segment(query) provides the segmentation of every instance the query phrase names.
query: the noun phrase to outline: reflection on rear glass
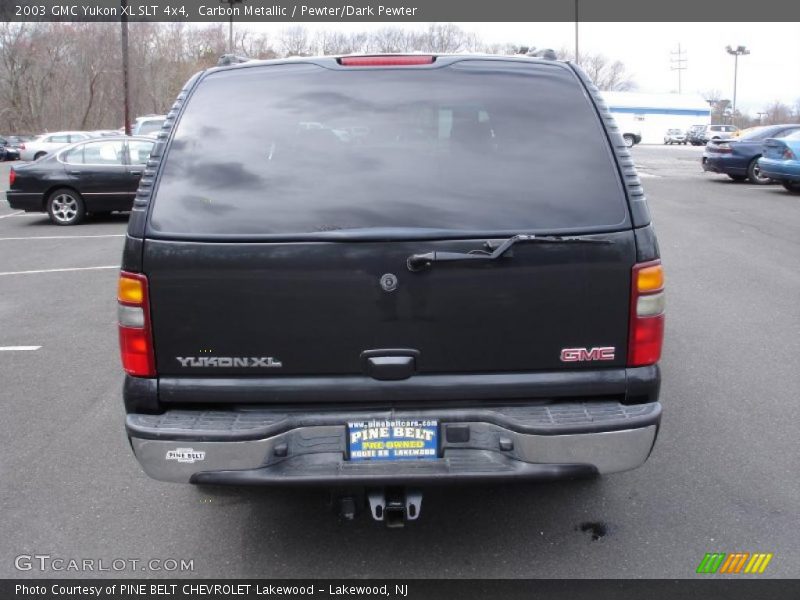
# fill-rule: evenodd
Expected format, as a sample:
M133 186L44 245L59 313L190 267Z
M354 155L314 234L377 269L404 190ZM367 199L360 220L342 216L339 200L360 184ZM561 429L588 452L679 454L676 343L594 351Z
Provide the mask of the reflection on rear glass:
M349 229L415 227L459 230L512 231L618 227L626 219L618 177L598 117L573 73L557 65L472 60L437 69L331 70L312 65L255 66L214 73L202 80L190 99L168 152L150 223L156 231L177 233L276 234L325 232Z

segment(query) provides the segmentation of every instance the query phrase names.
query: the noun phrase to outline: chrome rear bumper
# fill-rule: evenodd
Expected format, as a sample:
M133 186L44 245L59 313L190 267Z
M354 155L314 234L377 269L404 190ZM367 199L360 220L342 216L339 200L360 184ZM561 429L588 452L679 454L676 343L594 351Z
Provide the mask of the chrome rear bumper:
M342 413L284 413L262 410L224 411L170 411L162 415L128 415L127 428L132 448L145 473L162 481L225 484L301 485L385 485L558 478L599 473L611 473L634 469L645 462L655 442L662 408L659 403L627 406L614 402L572 403L549 406ZM438 419L440 423L440 456L437 460L386 462L353 462L346 460L347 436L345 421L400 418Z

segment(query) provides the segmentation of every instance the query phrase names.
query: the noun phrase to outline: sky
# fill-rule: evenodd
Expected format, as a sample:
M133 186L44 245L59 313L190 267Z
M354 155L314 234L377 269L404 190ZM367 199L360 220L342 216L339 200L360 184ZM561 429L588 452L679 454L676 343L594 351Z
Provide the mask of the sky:
M670 70L670 52L677 50L679 42L685 54L687 69L682 72L682 93L702 93L717 89L725 99L733 97L734 58L726 53L725 46L745 45L752 54L739 58L737 107L754 115L777 99L792 106L800 97L800 23L580 23L579 28L580 51L599 52L624 63L641 92L656 93L678 92L678 72ZM477 33L483 41L490 43L512 42L543 48L574 48L575 26L572 22L557 23L455 23L463 29ZM310 30L325 29L348 31L364 31L389 26L408 28L425 28L425 23L311 23L305 24ZM286 27L286 23L259 23L239 26L277 32Z

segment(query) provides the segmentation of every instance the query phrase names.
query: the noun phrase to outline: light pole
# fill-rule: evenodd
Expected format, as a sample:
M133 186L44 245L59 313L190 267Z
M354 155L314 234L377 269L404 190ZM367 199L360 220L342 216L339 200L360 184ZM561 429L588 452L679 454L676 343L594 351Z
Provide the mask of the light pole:
M243 0L220 0L220 4L228 4L230 8L229 35L229 53L234 55L233 21L234 7L236 3L243 3Z
M735 60L734 79L732 118L735 121L736 115L737 86L738 66L738 60L739 56L749 55L750 51L746 47L741 45L734 48L729 45L726 48L727 53L733 55Z
M575 0L575 63L579 65L579 0Z
M123 106L124 132L127 136L131 135L130 110L129 73L129 58L128 35L128 22L126 9L127 5L127 0L121 0L122 13L121 20L121 42L122 64L123 92Z

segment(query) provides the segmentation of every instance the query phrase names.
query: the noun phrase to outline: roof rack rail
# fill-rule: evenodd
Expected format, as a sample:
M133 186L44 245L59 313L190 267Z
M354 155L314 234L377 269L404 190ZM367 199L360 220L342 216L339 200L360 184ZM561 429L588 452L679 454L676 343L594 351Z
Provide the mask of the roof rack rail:
M250 61L252 59L248 57L231 54L222 54L218 60L217 66L226 66L234 64L238 64Z

